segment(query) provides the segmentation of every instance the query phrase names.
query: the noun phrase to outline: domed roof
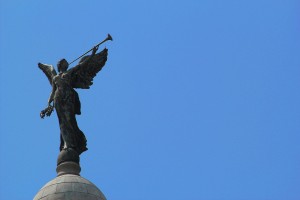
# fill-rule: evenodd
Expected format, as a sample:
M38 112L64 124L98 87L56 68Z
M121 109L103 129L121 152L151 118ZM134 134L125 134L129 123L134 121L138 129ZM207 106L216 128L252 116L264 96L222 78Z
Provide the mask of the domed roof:
M40 190L34 198L34 200L106 200L105 196L103 194L94 184L82 177L78 175L69 174L65 174L57 177L49 182L42 188Z

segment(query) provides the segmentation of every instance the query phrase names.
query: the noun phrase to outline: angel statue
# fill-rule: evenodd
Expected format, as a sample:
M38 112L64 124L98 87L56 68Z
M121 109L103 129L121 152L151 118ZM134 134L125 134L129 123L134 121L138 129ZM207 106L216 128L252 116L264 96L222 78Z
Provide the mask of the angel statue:
M76 116L81 114L81 105L78 94L74 88L89 89L93 83L93 79L96 75L103 67L107 59L107 48L96 54L98 48L101 43L100 43L91 49L92 53L91 55L82 57L82 58L76 66L68 70L69 64L66 59L62 59L57 63L58 75L52 65L38 63L38 67L43 71L49 80L52 86L52 90L48 102L48 107L40 112L40 117L44 118L45 115L49 117L55 108L58 117L60 130L60 151L71 148L75 150L79 155L83 152L87 150L87 141L84 134L77 125ZM107 40L106 38L102 43ZM88 50L84 55L89 52Z

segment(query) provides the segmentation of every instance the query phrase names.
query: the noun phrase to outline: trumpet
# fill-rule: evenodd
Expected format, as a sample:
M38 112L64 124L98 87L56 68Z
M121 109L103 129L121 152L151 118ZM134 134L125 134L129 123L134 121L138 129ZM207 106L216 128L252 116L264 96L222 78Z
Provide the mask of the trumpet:
M88 53L94 49L92 48L98 47L105 42L109 40L113 41L113 39L111 35L109 33L106 38L102 41L86 52L71 62L70 61L69 65L76 61L77 60L84 56Z

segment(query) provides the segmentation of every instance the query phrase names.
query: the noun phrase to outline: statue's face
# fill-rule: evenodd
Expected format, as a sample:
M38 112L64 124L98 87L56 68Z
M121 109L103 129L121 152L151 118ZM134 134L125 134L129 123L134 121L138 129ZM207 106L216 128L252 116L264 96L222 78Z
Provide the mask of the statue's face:
M69 64L68 63L65 59L63 59L59 61L57 67L58 67L58 71L61 72L65 72L68 68Z

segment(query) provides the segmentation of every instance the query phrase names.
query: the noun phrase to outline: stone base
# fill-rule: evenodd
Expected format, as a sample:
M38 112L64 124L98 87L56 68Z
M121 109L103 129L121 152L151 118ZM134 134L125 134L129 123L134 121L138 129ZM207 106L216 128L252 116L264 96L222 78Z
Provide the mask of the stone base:
M80 161L79 155L76 150L75 150L71 148L67 148L69 149L64 149L59 153L57 161L57 166L56 170L57 172L57 176L60 176L66 174L80 175L81 167L80 169L79 159Z
M59 176L67 174L80 175L81 168L80 165L74 162L65 162L61 163L61 164L57 166L56 170L57 174L57 176Z
M57 161L57 166L64 162L68 162L69 161L74 162L79 164L79 162L80 160L79 155L76 150L75 150L71 148L67 148L69 149L64 149L59 153Z

